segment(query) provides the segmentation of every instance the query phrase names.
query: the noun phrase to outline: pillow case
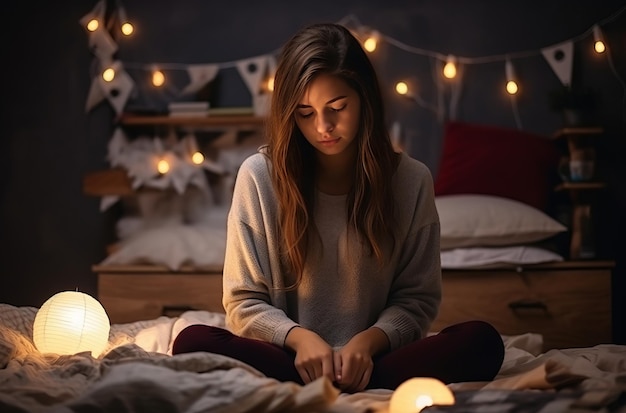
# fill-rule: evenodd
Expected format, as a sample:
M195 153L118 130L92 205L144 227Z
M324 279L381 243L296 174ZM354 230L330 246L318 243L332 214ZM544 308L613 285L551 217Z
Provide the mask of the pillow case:
M493 265L506 264L522 265L543 263L548 262L559 262L565 260L562 256L546 249L532 246L509 246L505 247L485 247L457 248L449 250L445 250L441 252L441 267L444 269L454 269L484 267Z
M217 265L223 265L225 253L226 237L226 227L221 228L205 225L187 225L181 224L141 230L121 242L120 248L104 259L100 265L121 265L148 264L163 265L176 272L184 265L189 265L198 268Z
M435 203L439 215L441 232L441 250L463 247L504 246L527 244L546 239L567 230L565 226L538 209L511 199L488 195L471 194L449 195L435 197Z
M544 211L548 209L549 198L558 179L558 166L560 155L557 146L547 137L517 130L492 126L452 121L445 124L442 154L434 185L435 195L468 194L466 193L493 195L513 199L527 204Z

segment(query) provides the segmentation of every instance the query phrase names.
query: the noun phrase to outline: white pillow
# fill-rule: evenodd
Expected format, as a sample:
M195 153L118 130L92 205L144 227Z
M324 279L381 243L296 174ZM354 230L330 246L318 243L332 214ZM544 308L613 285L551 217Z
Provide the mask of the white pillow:
M151 228L139 231L120 243L120 248L104 259L100 264L105 265L120 265L147 264L164 265L174 271L179 270L184 265L189 265L198 268L223 265L225 252L226 236L225 222L223 226L193 225L170 225L158 228Z
M511 199L488 195L468 194L439 196L435 198L436 207L439 215L441 230L441 250L464 247L505 246L527 244L546 239L567 230L565 226L541 211L528 205Z
M444 269L454 269L482 267L501 264L510 264L519 265L536 264L548 262L559 262L565 260L562 256L546 249L529 246L512 246L508 247L490 247L458 248L441 251L441 267Z

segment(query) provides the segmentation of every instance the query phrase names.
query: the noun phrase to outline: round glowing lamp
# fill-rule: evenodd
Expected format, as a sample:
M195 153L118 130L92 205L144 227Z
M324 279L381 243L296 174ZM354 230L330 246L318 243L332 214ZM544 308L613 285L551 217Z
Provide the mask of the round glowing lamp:
M455 402L454 395L447 386L435 378L421 377L410 379L401 384L394 392L391 397L389 407L389 413L415 413L419 412L426 407L434 405L453 405Z
M89 295L78 291L64 291L54 295L41 306L36 315L33 326L33 339L38 350L43 353L54 353L62 355L69 355L89 351L93 357L98 357L105 348L108 342L110 327L110 321L102 305L95 299Z

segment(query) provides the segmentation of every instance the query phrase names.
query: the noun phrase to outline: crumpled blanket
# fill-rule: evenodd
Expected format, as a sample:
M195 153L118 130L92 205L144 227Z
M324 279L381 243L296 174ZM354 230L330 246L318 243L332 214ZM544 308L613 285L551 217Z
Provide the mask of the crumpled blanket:
M308 412L353 413L386 412L391 394L390 390L378 389L352 394L339 393L328 380L322 379L304 386L293 383L282 383L264 376L250 366L231 358L209 353L191 353L171 356L171 345L178 332L190 324L201 323L223 326L223 315L205 312L189 312L174 318L161 317L157 319L112 326L108 346L97 359L87 352L69 356L40 354L32 342L32 324L37 309L0 304L0 412L42 412L65 413L90 411L141 412ZM456 383L449 385L462 403L475 403L465 411L480 411L480 403L491 403L495 400L519 400L530 397L541 403L553 403L566 411L574 405L579 411L592 411L612 405L626 394L626 346L608 344L587 348L552 350L541 354L541 336L527 334L504 338L506 346L504 363L497 377L492 382ZM555 400L545 396L549 393L568 396Z

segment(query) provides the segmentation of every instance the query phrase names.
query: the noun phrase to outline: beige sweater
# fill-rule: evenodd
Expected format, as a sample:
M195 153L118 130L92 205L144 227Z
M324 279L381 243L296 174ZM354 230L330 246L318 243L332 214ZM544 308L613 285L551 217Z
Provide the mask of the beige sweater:
M333 347L341 347L355 334L372 326L382 329L389 338L392 350L424 336L437 313L441 297L440 238L439 222L434 200L432 176L424 164L404 154L393 178L393 187L396 204L396 244L388 264L379 269L376 259L363 251L351 232L347 230L345 216L345 197L317 193L315 220L324 245L315 244L308 256L302 282L296 291L289 292L279 289L292 284L293 278L286 279L279 261L278 248L280 236L276 231L277 205L269 174L270 162L263 154L257 153L245 160L239 169L228 219L227 242L224 269L224 285L223 302L226 312L227 327L236 334L283 345L289 330L298 325L316 332Z

